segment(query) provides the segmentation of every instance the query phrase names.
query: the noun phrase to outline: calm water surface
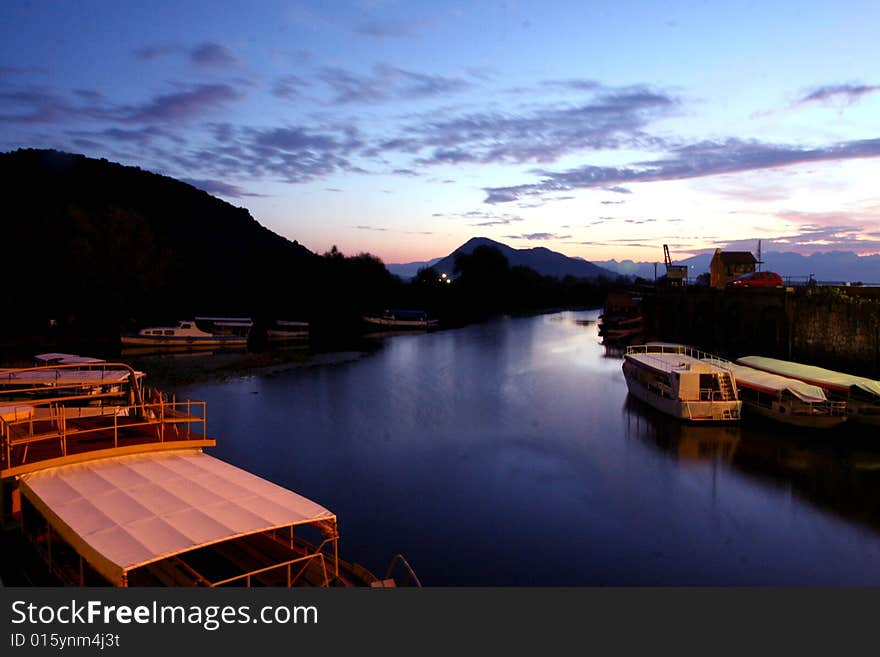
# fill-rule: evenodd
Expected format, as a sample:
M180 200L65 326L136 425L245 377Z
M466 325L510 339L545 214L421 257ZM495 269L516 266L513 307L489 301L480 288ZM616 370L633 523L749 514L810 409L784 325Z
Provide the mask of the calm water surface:
M324 504L339 517L341 554L382 575L395 552L404 553L425 585L880 585L880 439L855 427L805 436L759 421L724 427L686 426L628 397L619 355L606 353L598 338L595 311L499 320L455 330L385 338L380 349L355 360L178 389L178 397L208 400L208 432L219 439L210 453Z

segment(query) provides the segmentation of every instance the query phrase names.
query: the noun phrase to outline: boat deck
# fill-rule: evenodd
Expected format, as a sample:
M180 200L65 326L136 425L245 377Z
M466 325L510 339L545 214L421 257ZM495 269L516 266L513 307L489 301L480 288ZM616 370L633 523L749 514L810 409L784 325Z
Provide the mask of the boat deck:
M645 366L660 372L667 373L692 369L695 371L701 367L707 372L712 371L721 372L721 368L691 356L683 354L671 353L627 353L627 357Z
M184 402L105 407L36 407L18 403L0 417L0 477L6 478L44 468L87 460L112 454L214 446L217 442L205 434L204 402Z

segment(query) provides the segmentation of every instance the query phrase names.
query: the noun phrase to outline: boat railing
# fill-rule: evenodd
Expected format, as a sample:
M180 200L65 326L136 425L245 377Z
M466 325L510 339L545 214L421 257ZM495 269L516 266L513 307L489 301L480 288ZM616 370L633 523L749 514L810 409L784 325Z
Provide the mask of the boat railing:
M699 397L700 401L707 401L711 402L718 401L730 401L730 399L726 397L723 391L711 388L699 388Z
M128 452L214 444L206 435L206 402L193 400L166 402L162 399L154 403L94 407L90 406L78 407L58 403L58 398L29 400L5 406L12 409L0 416L0 469L3 478L71 461Z
M330 580L325 555L319 551L279 563L214 582L210 582L207 586L214 587L227 586L231 584L242 583L250 589L253 578L276 571L286 570L286 587L296 586L313 562L317 562L321 570L322 576L322 586L330 587Z
M626 354L650 354L654 353L663 354L676 354L688 356L695 359L709 362L716 361L716 365L723 363L729 365L729 361L720 358L715 355L687 345L683 345L662 343L648 343L640 345L631 345L626 348Z

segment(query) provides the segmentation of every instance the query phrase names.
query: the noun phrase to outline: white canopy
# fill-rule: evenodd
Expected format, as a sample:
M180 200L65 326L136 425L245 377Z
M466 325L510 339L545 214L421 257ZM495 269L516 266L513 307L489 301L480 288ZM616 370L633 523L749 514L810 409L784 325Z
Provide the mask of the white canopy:
M51 386L74 385L108 385L125 383L129 378L130 374L129 370L120 368L110 369L54 369L42 370L32 369L18 370L7 368L0 368L0 385L40 385ZM138 378L144 377L142 372L135 372Z
M826 402L827 398L822 388L800 380L752 368L741 364L730 363L726 366L733 372L737 384L762 389L768 392L777 394L786 390L796 397L806 402Z
M111 582L120 585L129 570L203 546L262 531L320 521L336 521L335 515L325 508L293 492L197 450L182 450L171 452L140 454L102 459L39 471L21 476L20 492L43 514L58 533Z
M811 382L823 386L831 386L845 391L854 386L871 395L880 398L880 381L830 370L824 368L771 358L756 356L748 356L737 359L737 363L778 374Z
M107 362L103 359L55 352L34 355L35 360L43 363L66 364L89 364Z

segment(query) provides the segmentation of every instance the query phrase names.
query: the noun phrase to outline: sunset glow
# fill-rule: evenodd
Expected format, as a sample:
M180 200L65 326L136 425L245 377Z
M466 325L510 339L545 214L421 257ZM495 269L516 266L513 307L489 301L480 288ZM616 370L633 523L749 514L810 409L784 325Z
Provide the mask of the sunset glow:
M444 256L477 234L520 248L539 245L591 260L661 260L664 242L680 257L732 246L752 249L759 238L767 250L880 252L880 80L877 76L877 2L805 3L400 2L395 0L211 2L28 2L8 0L0 11L5 28L0 53L0 149L52 148L115 161L179 178L247 210L264 226L321 254L335 244L345 253L371 252L389 264Z

